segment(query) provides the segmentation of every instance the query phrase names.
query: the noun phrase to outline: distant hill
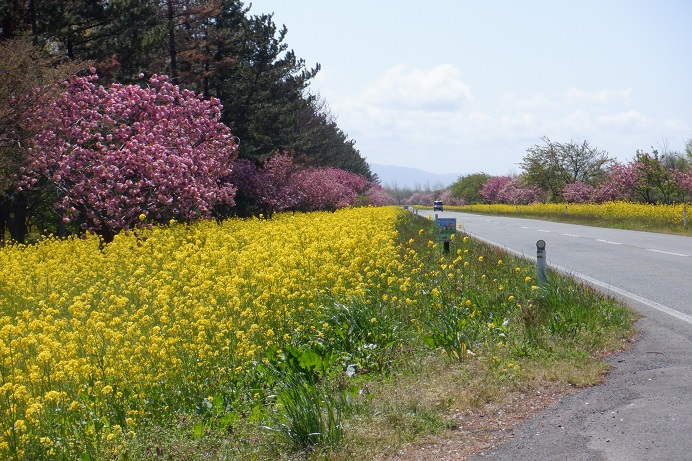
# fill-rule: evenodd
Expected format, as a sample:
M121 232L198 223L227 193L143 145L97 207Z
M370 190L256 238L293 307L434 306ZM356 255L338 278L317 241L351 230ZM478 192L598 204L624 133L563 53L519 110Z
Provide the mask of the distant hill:
M462 174L450 173L441 174L439 173L433 173L414 168L397 166L374 164L370 164L371 171L377 175L383 187L394 187L402 189L433 190L446 188L457 180Z

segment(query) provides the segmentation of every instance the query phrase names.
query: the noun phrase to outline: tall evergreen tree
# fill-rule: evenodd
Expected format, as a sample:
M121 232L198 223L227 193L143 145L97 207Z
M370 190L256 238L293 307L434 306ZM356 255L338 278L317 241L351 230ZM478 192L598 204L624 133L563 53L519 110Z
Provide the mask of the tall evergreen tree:
M222 120L240 140L240 157L253 161L259 167L277 151L296 151L306 166L336 167L359 174L370 180L377 180L350 138L341 130L323 100L308 93L307 87L320 68L319 63L310 69L286 44L287 27L277 27L271 14L250 14L250 4L235 0L0 0L0 39L22 35L31 36L36 44L54 55L90 61L96 67L102 83L135 83L139 74L168 74L180 87L190 89L204 96L219 98L224 107Z
M350 139L337 125L336 118L330 110L327 101L317 95L308 95L306 104L298 111L293 137L290 141L293 149L306 155L310 165L321 167L330 166L349 171L360 175L371 181L376 181L376 176L372 172L368 164L355 147L355 141Z
M240 31L229 45L236 48L228 53L237 57L238 61L223 73L218 73L214 76L210 86L212 94L220 98L224 106L223 120L240 139L240 157L263 161L279 148L291 148L288 144L299 110L308 103L302 94L310 81L319 70L319 64L312 69L307 68L304 60L297 57L284 41L287 31L285 27L278 29L271 16L266 14L241 17L237 15L239 2L227 1L233 8L224 8L224 12L218 21L218 28Z

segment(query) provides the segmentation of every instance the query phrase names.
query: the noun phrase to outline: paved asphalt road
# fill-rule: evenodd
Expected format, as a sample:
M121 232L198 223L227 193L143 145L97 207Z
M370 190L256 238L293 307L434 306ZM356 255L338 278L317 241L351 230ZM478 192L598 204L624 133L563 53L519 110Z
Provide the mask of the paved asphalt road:
M627 303L645 315L638 323L640 335L633 349L610 358L613 369L604 384L561 399L559 403L540 412L516 428L513 435L495 447L470 459L474 461L508 460L575 461L597 460L624 461L692 461L692 238L649 233L598 228L534 220L443 212L438 217L455 217L465 233L535 260L537 239L546 241L547 264L585 281Z

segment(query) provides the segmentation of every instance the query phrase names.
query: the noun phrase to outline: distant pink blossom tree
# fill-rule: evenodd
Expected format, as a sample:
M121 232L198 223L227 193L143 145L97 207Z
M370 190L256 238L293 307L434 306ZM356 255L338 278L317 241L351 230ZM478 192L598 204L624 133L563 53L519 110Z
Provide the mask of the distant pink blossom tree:
M589 202L594 191L594 187L588 184L580 182L575 183L566 184L562 192L562 196L567 202L574 203L584 203Z
M445 205L457 206L461 206L465 204L465 199L452 196L452 192L450 188L448 188L440 192L438 196L438 200L442 200Z
M412 205L426 205L431 206L434 200L434 196L432 192L416 192L409 198L407 204Z
M300 199L297 205L298 209L303 211L330 210L355 205L357 197L371 184L365 179L354 173L340 169L330 167L320 168L310 167L295 173L293 180L294 187L299 191Z
M300 169L295 165L292 154L277 153L264 164L258 171L258 176L255 182L257 198L267 211L268 217L275 211L281 211L295 208L301 199L301 193L296 186L294 176Z
M363 195L364 203L375 206L383 206L392 205L396 203L396 199L380 185L375 183L370 183L367 189Z
M330 167L322 168L315 167L301 168L295 164L292 154L278 152L258 169L252 161L240 159L236 161L230 181L236 184L240 195L252 201L262 208L268 217L275 211L296 210L304 211L333 210L343 207L356 205L360 196L367 197L367 192L375 186L361 176L345 170ZM387 200L383 190L376 196L372 196L379 201Z
M504 187L512 181L512 178L507 176L490 176L485 183L479 192L479 193L486 203L499 203L501 200L500 193Z
M616 162L610 167L605 181L595 188L591 196L591 201L595 203L602 203L610 201L628 200L632 197L637 183L637 177L633 161L626 164Z
M533 203L541 200L545 194L538 186L527 186L524 182L522 177L518 176L510 179L499 191L496 199L498 203L507 203L516 205Z
M255 164L252 160L239 158L233 163L231 173L227 180L236 187L235 206L227 211L226 215L234 215L244 217L252 216L253 213L259 213L257 206L260 204L259 197L262 179L258 170Z
M150 78L148 87L114 84L108 88L96 84L97 77L93 71L91 76L72 79L54 103L38 109L29 116L38 132L29 148L29 165L24 169L21 187L32 188L45 179L58 197L56 206L65 221L77 220L83 229L95 232L109 242L117 232L137 225L143 219L162 222L172 218L186 221L208 216L217 203L233 204L235 188L230 182L220 180L231 173L231 165L237 154L237 145L229 128L219 121L221 106L218 99L204 100L190 91L182 89L170 83L167 77L154 75Z
M674 180L683 194L683 201L687 195L687 197L692 196L692 171L685 172L677 171L674 174Z

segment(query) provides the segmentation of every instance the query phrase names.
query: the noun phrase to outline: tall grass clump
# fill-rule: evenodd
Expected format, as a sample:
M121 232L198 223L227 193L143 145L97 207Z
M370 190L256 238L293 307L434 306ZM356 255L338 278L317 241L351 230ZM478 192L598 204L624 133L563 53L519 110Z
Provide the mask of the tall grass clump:
M339 443L343 436L343 414L347 407L344 392L334 392L330 389L324 389L301 374L285 375L281 381L277 404L281 407L278 430L284 437L287 443L296 448L305 448L324 445L333 446Z

